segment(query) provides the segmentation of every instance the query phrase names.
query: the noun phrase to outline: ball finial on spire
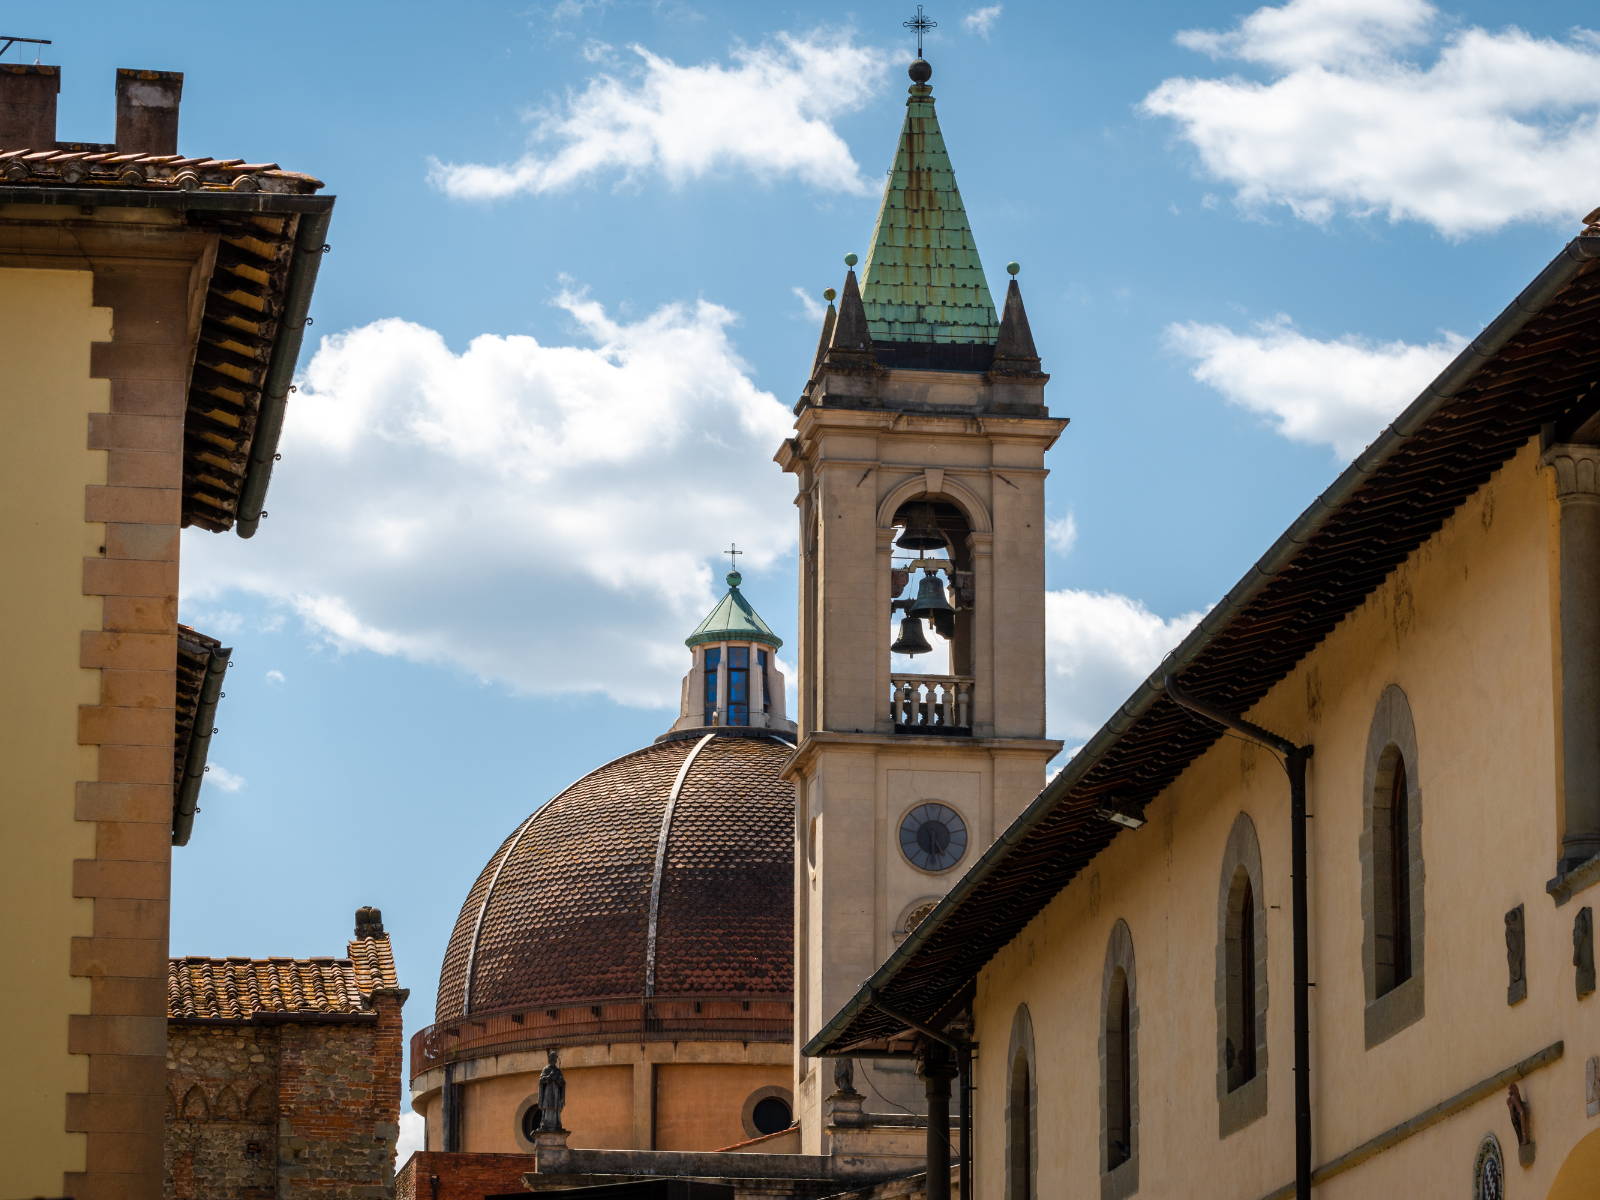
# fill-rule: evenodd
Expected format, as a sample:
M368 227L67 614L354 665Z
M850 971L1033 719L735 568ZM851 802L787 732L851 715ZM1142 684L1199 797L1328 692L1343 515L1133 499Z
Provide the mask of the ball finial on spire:
M824 299L830 303L834 301L837 295L836 290L830 287L826 289L823 294Z
M910 64L908 74L913 83L919 85L926 85L931 78L933 71L931 64L919 57Z
M1014 277L1020 272L1020 265L1015 260L1007 263L1006 269L1009 275Z
M856 254L852 252L847 254L844 259L846 266L852 268L858 263L858 258Z

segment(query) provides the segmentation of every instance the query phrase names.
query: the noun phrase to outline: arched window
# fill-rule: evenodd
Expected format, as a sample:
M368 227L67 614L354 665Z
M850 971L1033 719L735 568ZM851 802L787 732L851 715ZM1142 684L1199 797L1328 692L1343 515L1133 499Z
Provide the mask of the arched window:
M1254 826L1248 814L1240 813L1234 823L1224 852L1219 889L1216 1000L1217 1005L1219 1136L1225 1138L1266 1113L1266 967L1267 945L1261 856Z
M1362 866L1363 959L1366 1045L1370 1050L1424 1015L1424 925L1421 791L1416 733L1407 697L1399 687L1391 685L1381 695L1369 734L1364 782L1364 816L1360 850Z
M1037 1130L1037 1088L1031 1018L1026 1005L1020 1005L1014 1017L1009 1050L1006 1109L1006 1135L1007 1143L1005 1200L1033 1200L1036 1194Z
M1136 981L1131 934L1125 922L1119 919L1112 930L1103 971L1101 1058L1102 1137L1101 1142L1101 1200L1120 1200L1138 1190L1139 1113L1138 1092L1138 1015Z

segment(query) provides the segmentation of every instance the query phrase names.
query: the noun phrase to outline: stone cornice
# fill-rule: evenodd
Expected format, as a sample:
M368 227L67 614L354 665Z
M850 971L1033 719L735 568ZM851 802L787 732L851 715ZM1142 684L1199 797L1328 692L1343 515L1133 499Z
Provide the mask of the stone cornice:
M980 747L993 758L1007 757L1043 756L1047 761L1063 748L1063 741L1048 739L993 737L932 737L898 734L858 733L823 730L805 734L793 754L778 772L781 779L792 780L812 762L822 747L857 748L864 752L873 752L888 748L898 749L908 755L960 756L960 752Z

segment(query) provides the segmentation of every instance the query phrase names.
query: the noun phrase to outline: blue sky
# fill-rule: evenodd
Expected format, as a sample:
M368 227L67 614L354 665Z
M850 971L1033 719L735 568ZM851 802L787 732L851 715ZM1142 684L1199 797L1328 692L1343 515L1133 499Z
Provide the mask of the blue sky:
M285 4L247 30L209 5L167 3L156 20L121 5L60 1L22 24L64 68L59 137L110 141L115 66L185 71L180 149L312 172L339 198L280 464L258 537L185 535L183 618L236 647L194 840L174 858L173 952L307 955L339 948L361 903L384 909L418 1029L432 1017L434 975L462 896L496 844L527 812L589 769L645 743L671 723L685 636L714 600L720 547L739 542L748 596L792 648L795 602L792 482L769 463L816 344L815 303L866 243L904 109L907 4L836 7L574 0L537 5ZM943 128L993 289L1015 258L1055 411L1073 422L1049 460L1051 731L1075 746L1382 425L1549 260L1600 198L1600 44L1577 3L1430 5L1414 0L1306 0L1253 11L1226 3L1036 4L934 5L927 54Z

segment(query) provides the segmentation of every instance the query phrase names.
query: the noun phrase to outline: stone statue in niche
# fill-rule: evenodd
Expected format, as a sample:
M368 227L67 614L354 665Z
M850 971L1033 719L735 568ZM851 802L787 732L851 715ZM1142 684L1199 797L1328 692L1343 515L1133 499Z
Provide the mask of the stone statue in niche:
M1575 983L1577 997L1581 998L1595 991L1596 985L1592 908L1587 906L1578 911L1573 932L1573 963L1576 968Z
M1509 1084L1506 1101L1517 1141L1519 1162L1524 1167L1531 1166L1534 1161L1536 1147L1531 1135L1531 1117L1529 1107L1524 1099L1516 1082Z
M541 1071L539 1085L540 1130L544 1132L562 1132L561 1112L565 1105L565 1087L564 1076L559 1066L557 1052L551 1049L547 1055L547 1066Z
M1507 1003L1512 1006L1527 997L1527 989L1525 955L1524 905L1519 905L1505 914L1505 937L1509 976Z

